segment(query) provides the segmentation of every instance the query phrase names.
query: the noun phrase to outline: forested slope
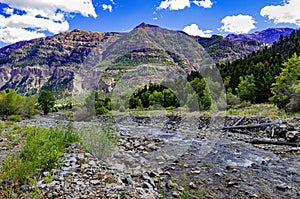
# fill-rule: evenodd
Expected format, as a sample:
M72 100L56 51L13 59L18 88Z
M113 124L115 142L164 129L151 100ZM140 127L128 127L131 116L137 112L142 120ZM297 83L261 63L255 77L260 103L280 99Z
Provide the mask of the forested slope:
M275 79L280 73L283 67L283 63L285 62L295 54L300 55L300 30L295 30L288 36L281 36L278 42L274 42L272 46L259 51L253 52L249 55L237 60L223 64L217 64L216 66L218 67L225 82L227 89L231 88L232 92L236 95L236 89L240 81L240 76L245 78L248 76L253 75L256 89L254 102L258 103L267 102L272 95L271 90L272 83L275 83Z

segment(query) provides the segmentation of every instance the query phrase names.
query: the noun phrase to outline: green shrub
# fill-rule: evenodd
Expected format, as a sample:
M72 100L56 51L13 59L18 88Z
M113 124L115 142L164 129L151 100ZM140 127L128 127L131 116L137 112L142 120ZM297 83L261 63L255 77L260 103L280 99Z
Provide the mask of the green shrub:
M122 104L119 109L120 112L125 112L126 110L124 106Z
M89 151L98 158L100 159L104 159L110 156L115 148L117 144L117 137L115 137L114 132L115 134L115 129L110 126L102 127L90 126L87 126L83 127L78 130L80 135L81 140L83 144L86 148Z
M43 128L39 127L24 127L20 129L26 136L23 147L19 153L9 156L4 160L0 174L0 180L14 180L23 183L32 178L36 175L41 171L48 171L55 167L58 161L65 149L66 144L72 142L79 141L79 136L73 133L71 127L67 130L50 128L50 129Z
M17 94L15 90L9 89L5 89L7 90L0 91L0 114L7 115L5 116L14 115L20 115L31 118L35 113L35 105L37 101L37 100L36 96L33 96L27 97Z
M73 117L73 112L71 111L67 112L64 113L60 115L63 117Z
M19 115L12 115L8 117L8 121L19 122L23 121L22 120L22 117Z
M96 110L96 114L103 115L110 113L109 112L109 110L102 106L102 107L97 108Z

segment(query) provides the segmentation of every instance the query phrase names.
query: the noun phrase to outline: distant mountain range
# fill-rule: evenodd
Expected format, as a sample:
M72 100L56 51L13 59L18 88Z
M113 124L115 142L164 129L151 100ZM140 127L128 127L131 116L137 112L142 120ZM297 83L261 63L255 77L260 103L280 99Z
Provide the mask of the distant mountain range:
M290 35L293 30L294 32L294 29L288 28L271 28L258 32L257 32L250 34L229 34L226 38L232 41L238 42L245 41L249 41L253 40L258 41L262 43L269 44L273 44L274 42L279 40L280 36L286 36Z
M101 61L98 67L94 68L94 76L101 75L102 86L109 90L113 87L114 83L127 71L134 70L136 66L145 65L173 66L177 70L183 69L187 72L193 70L193 65L192 61L200 52L194 52L201 48L208 53L214 62L222 62L239 58L270 45L274 41L278 40L280 35L288 35L293 29L270 29L252 34L236 35L228 35L225 39L224 37L215 35L210 38L205 38L190 36L180 31L174 31L151 25L142 23L129 33L120 33L110 32L106 33L75 30L62 33L53 36L18 42L7 46L0 49L0 90L7 88L12 88L23 94L33 94L38 92L42 89L48 89L60 93L74 89L73 81L75 76L75 71L79 69L84 64L88 62L92 62L96 65ZM106 66L105 71L100 70L101 64ZM91 58L90 53L96 53L97 56ZM95 52L94 48L102 52Z

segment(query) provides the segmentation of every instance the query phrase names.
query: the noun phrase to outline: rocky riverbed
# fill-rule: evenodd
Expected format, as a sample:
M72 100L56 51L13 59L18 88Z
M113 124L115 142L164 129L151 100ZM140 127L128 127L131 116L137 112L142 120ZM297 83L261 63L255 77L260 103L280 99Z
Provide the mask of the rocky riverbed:
M58 168L51 171L41 173L37 184L45 198L177 198L183 193L188 191L192 197L217 198L300 198L300 149L297 143L299 143L300 118L275 118L271 119L266 117L212 117L197 115L175 115L161 114L145 116L129 115L124 114L112 117L99 117L91 122L73 122L74 128L79 129L92 125L100 128L108 123L114 125L118 139L117 146L110 157L99 160L95 154L90 153L78 143L70 145L62 158ZM19 125L37 125L46 127L61 126L67 126L70 118L65 118L57 114L52 114L47 117L38 116L30 120L25 120ZM263 139L268 138L285 144L252 144L253 139ZM271 123L275 124L256 128L249 128L253 125ZM230 130L223 127L236 126L239 128ZM287 143L294 143L290 147Z

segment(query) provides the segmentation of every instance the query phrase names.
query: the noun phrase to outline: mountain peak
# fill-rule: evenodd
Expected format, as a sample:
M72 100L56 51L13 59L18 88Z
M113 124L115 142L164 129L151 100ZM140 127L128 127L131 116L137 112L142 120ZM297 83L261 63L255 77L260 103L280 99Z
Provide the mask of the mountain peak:
M148 24L147 24L143 22L141 24L135 27L135 29L142 28L159 28L159 26Z

